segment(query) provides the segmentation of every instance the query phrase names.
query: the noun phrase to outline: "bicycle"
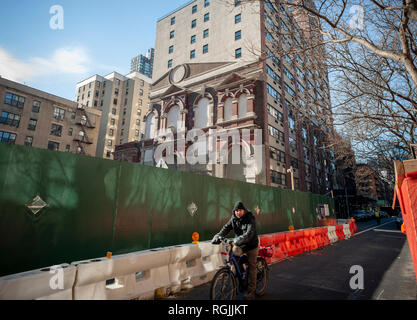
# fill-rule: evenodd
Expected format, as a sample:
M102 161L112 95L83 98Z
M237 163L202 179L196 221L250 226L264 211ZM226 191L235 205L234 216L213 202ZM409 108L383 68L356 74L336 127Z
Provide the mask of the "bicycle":
M222 255L228 255L228 259L223 267L217 271L211 282L210 295L210 300L234 300L238 292L243 293L248 287L248 267L245 271L244 265L248 263L246 255L238 256L233 253L233 244L228 243L228 239L223 238L219 238L219 241L230 247L228 253L222 251ZM264 257L258 256L257 259L257 281L255 295L259 297L264 295L268 285L269 279L269 267Z

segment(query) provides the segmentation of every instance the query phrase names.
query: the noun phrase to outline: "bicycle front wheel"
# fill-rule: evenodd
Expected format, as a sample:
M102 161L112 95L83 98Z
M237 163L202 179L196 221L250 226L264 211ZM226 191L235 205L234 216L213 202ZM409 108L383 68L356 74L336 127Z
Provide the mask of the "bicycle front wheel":
M217 272L213 278L211 283L210 294L210 300L234 300L236 296L237 286L235 276L231 270L227 268L222 268Z

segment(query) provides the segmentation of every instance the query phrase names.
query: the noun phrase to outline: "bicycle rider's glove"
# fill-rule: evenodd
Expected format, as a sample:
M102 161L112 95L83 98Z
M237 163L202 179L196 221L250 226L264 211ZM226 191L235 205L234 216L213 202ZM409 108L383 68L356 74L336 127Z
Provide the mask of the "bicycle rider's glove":
M216 234L216 237L215 235L211 242L213 245L217 245L221 243L221 241L220 236L219 238Z

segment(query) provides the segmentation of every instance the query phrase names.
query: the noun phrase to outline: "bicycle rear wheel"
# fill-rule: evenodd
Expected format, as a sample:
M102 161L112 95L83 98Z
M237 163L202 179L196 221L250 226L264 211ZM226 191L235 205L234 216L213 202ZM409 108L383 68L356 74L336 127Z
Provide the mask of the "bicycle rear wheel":
M210 300L235 300L237 288L235 276L231 270L227 268L222 268L217 272L213 278L211 283L210 294Z
M268 266L264 258L258 257L257 260L257 274L256 289L255 294L258 296L263 296L267 288L269 280L269 273Z

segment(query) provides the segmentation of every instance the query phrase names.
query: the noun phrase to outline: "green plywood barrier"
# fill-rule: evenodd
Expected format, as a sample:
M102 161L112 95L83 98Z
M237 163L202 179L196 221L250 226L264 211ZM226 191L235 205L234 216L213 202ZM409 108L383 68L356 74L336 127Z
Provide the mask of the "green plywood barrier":
M0 275L16 273L62 263L104 256L110 250L114 255L153 248L187 243L191 243L191 233L199 231L201 241L210 240L230 217L233 204L237 201L243 201L248 208L254 211L258 204L263 213L257 217L258 234L264 234L288 230L290 223L297 229L319 225L316 209L319 204L328 204L333 217L333 200L322 196L230 180L127 163L94 158L15 145L0 144L0 249L2 253L0 264ZM49 205L35 215L27 206L38 195ZM187 209L193 202L198 209L192 216Z

